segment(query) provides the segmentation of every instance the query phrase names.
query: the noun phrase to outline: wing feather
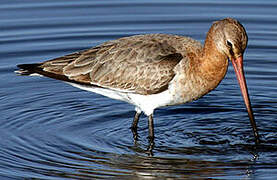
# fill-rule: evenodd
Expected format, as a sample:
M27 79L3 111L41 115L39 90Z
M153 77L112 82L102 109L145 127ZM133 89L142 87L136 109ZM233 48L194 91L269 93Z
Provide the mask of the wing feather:
M160 92L166 89L169 83L175 75L174 68L183 58L183 57L173 46L169 44L166 38L159 38L163 35L138 35L107 42L90 49L44 62L40 66L48 75L55 74L66 76L69 80L78 83L99 86L105 88L112 88L125 91L135 92L141 94L152 94Z

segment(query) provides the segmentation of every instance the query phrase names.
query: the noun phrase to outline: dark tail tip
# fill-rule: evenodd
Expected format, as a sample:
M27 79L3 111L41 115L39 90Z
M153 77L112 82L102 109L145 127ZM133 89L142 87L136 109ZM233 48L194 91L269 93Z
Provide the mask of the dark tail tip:
M20 64L16 66L20 69L16 71L15 72L19 75L30 75L36 73L38 69L40 64Z

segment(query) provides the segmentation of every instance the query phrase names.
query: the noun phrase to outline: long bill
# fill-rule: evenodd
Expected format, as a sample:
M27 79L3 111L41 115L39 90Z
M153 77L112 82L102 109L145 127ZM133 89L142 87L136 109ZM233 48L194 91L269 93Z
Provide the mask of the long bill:
M243 65L243 56L241 56L235 59L231 59L236 75L238 81L242 94L247 110L252 128L254 133L255 139L256 144L259 144L260 142L258 131L254 117L252 109L251 104L249 97L247 86L244 74Z

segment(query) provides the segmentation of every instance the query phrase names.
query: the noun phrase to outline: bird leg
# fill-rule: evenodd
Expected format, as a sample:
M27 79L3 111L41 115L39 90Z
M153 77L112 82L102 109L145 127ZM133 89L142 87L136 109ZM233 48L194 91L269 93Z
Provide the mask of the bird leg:
M149 146L147 150L150 154L151 156L153 155L152 151L154 146L154 127L153 120L153 116L152 113L149 117L148 115L148 120L149 136L148 135L149 142Z
M139 118L141 114L141 113L136 112L136 114L135 114L131 128L132 134L133 132L133 137L135 141L138 139L137 126L139 119Z

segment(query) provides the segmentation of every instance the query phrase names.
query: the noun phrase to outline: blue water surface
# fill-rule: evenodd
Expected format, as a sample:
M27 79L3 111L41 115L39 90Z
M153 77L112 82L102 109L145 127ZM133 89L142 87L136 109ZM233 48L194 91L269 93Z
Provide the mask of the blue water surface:
M1 0L0 5L0 171L0 179L93 179L106 178L129 179L150 178L203 179L207 178L218 179L277 179L277 37L277 1L240 0L212 1L198 0L194 1L182 0L143 0L139 1L113 0L94 1L54 0ZM67 84L48 78L15 76L16 64L40 62L94 46L106 41L137 34L154 33L164 33L190 36L202 42L212 22L227 17L237 18L246 28L249 38L248 48L245 53L245 71L254 112L263 143L259 146L255 146L250 124L231 65L225 78L217 89L195 102L177 106L158 109L155 113L155 145L153 158L144 153L148 145L147 137L148 133L147 118L142 116L138 130L140 138L135 144L130 129L134 112L134 106L75 88Z

